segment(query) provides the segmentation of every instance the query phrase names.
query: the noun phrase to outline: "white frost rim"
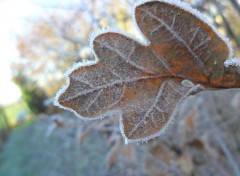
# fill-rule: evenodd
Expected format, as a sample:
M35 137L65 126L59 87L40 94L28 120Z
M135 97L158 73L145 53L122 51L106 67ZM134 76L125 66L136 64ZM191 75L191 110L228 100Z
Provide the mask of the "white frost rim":
M226 67L233 66L240 67L240 59L236 58L231 58L233 59L229 59L224 62L224 64Z
M202 90L204 90L204 88L203 86L198 84L191 88L179 101L174 109L174 110L171 116L168 121L160 131L154 134L143 138L137 139L130 139L126 136L124 132L124 128L122 116L120 116L120 125L119 123L121 133L125 141L125 144L132 143L137 143L142 142L140 143L146 142L159 136L164 133L169 128L171 124L174 124L174 120L179 111L179 107L182 106L183 103L186 99L187 98L193 94L195 94Z
M132 13L132 17L134 24L134 25L145 39L147 38L143 35L143 34L138 27L135 17L135 10L139 5L143 5L144 3L153 2L163 2L180 8L192 14L198 18L203 22L212 28L212 29L227 45L229 49L229 55L227 59L228 59L232 58L234 53L233 54L233 49L231 41L226 37L218 31L218 30L203 14L196 9L192 8L191 6L184 2L182 2L179 0L139 0L134 6Z
M138 6L148 2L163 2L180 8L192 14L197 17L206 24L211 27L214 32L226 43L229 49L229 61L233 56L233 51L232 44L228 38L222 35L212 23L210 23L208 19L201 14L198 10L194 9L186 3L176 0L141 0L135 4L132 13L132 19L135 27L141 36L145 40L143 41L138 38L134 37L126 32L116 28L107 28L99 29L91 33L89 40L91 51L95 58L95 61L90 61L75 63L65 74L66 79L66 83L57 93L54 99L54 105L58 107L69 111L73 113L82 120L89 121L93 120L102 119L107 116L118 115L120 120L120 125L119 123L121 133L126 143L141 142L147 141L160 135L164 132L173 121L175 116L177 112L176 107L170 119L164 127L159 132L145 138L132 140L133 139L128 139L124 133L124 127L122 121L122 112L118 109L110 111L105 113L100 116L97 116L93 118L87 118L82 116L72 109L61 105L58 101L61 95L66 91L70 84L70 80L69 75L76 70L82 67L85 67L97 64L100 61L94 50L94 42L95 38L102 34L111 33L118 33L123 35L137 42L142 45L146 46L150 45L150 41L144 35L141 31L137 24L135 16L135 11ZM233 61L228 63L226 60L225 65L232 65ZM180 101L177 106L181 105L182 101Z

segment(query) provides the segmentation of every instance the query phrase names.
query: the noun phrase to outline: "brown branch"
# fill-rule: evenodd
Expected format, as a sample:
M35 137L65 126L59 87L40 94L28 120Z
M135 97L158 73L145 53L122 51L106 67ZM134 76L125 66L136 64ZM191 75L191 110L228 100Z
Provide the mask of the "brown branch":
M230 0L231 3L234 9L235 9L239 16L240 16L240 7L239 3L235 0Z

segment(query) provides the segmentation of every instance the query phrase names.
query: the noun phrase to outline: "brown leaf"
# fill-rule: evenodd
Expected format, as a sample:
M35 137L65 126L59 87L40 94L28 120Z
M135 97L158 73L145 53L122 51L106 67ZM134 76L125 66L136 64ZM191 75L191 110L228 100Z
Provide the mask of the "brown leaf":
M125 145L123 148L124 154L127 159L127 161L130 165L134 165L136 161L136 149L134 145Z
M120 140L116 140L116 141L112 147L111 148L106 157L106 164L109 169L110 169L115 166L118 160L119 154L119 150L121 146Z
M190 156L184 153L184 154L179 157L176 162L177 162L178 167L185 173L188 175L191 175L192 171L193 173L194 168L194 164Z
M94 127L90 125L84 132L82 128L83 127L78 127L76 134L76 138L77 144L81 145L84 141L89 135L94 128Z
M147 175L156 176L165 176L169 175L167 168L166 170L165 170L158 166L160 165L154 160L150 157L149 156L145 158L144 163L144 167L147 173Z
M176 156L175 154L169 147L162 143L159 143L159 144L150 149L149 153L145 156L144 163L144 167L149 175L158 176L177 175L179 175L179 171L178 168L175 167Z
M185 4L172 0L168 1L162 0L158 1L148 1L136 6L135 13L136 22L142 32L149 41L149 45L145 45L132 39L131 37L112 31L101 32L93 37L90 44L98 61L78 65L73 67L68 73L68 85L63 88L58 94L56 98L56 105L72 111L81 118L85 120L90 120L103 118L107 116L118 115L120 119L120 124L121 130L126 142L131 142L146 141L159 135L167 126L171 120L176 114L179 106L189 95L194 94L203 89L199 84L209 88L217 89L221 88L240 87L240 74L236 67L224 68L224 61L232 56L230 45L225 38L196 11L192 9ZM197 85L195 86L185 86L181 84L186 79Z
M193 140L189 142L188 141L188 145L192 147L200 150L204 149L204 143L199 139L195 139Z
M195 125L195 120L197 115L197 111L194 109L192 109L186 117L185 116L181 123L182 127L183 125L184 131L185 132L189 133L194 134L196 130Z
M169 165L171 165L173 160L174 160L175 156L173 151L168 148L168 147L163 144L160 144L156 146L151 149L150 152L153 156L165 163Z

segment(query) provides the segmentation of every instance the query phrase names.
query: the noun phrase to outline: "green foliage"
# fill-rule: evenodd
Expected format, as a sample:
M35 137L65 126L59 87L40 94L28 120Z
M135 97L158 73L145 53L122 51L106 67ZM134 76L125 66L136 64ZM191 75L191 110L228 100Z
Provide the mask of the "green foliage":
M7 118L7 120L9 124L11 127L16 125L17 123L17 117L22 110L24 110L29 113L30 109L29 111L27 104L23 101L19 101L15 103L8 106L4 107L4 111Z
M35 114L40 113L46 112L47 109L48 108L43 105L44 100L48 98L45 92L38 86L36 82L31 80L23 75L19 75L13 79L15 80L15 81L19 87L22 93L22 97L23 99L26 103L31 112Z
M3 108L1 106L0 109L0 130L3 129L5 129L9 127L9 125L7 117Z

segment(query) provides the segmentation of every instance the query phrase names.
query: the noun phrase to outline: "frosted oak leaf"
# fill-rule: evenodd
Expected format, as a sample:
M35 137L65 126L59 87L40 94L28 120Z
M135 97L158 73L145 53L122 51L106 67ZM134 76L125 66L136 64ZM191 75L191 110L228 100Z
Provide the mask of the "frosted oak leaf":
M232 66L224 67L224 62L228 59L232 58L233 54L230 42L219 33L216 28L209 23L199 12L193 9L186 4L175 0L161 0L157 1L146 1L136 4L133 18L146 41L146 45L124 33L113 30L102 31L92 36L90 44L92 48L96 60L77 64L70 69L67 73L67 84L57 93L55 104L74 113L83 120L90 120L99 119L109 116L115 115L119 116L121 132L126 142L135 142L146 141L159 135L168 125L176 114L179 106L189 95L196 94L204 88L209 89L236 88L240 88L240 75L239 68Z

